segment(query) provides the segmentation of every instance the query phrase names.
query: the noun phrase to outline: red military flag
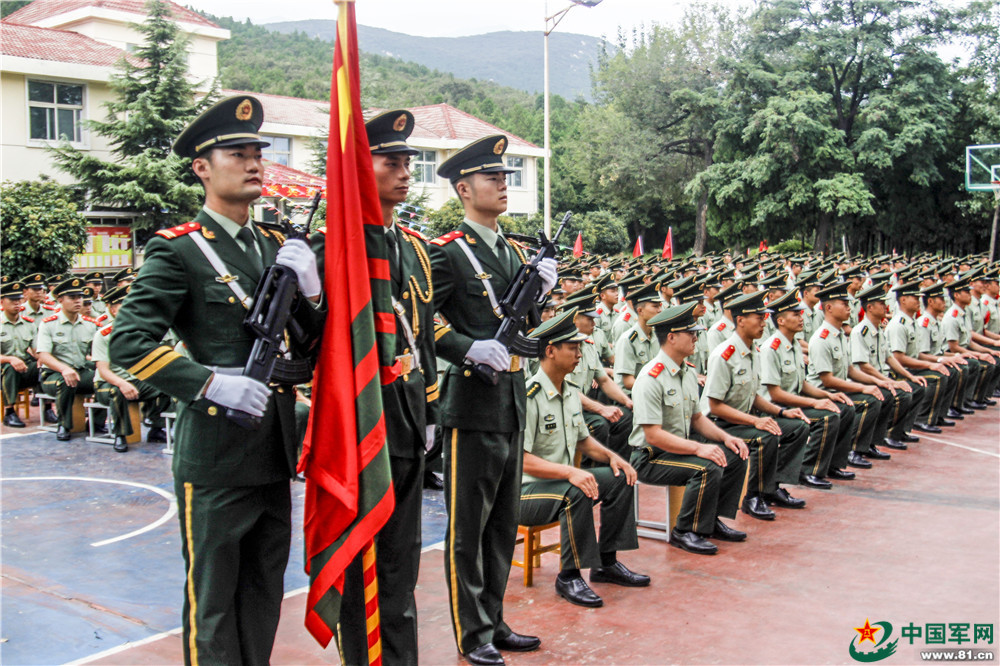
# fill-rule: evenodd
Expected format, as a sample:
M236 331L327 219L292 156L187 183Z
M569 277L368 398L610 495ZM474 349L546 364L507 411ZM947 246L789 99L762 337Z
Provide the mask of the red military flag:
M388 263L378 196L360 102L360 79L354 2L340 1L334 56L327 172L327 211L324 288L329 309L313 385L312 408L299 469L306 477L304 529L306 554L305 568L310 578L305 627L325 648L338 628L345 569L363 551L367 627L339 629L365 631L369 647L369 664L382 663L373 538L390 516L394 507L380 385L395 377L392 355L395 348L395 324L391 310Z
M641 257L644 253L644 252L641 234L637 239L634 247L632 256L635 258Z
M667 234L663 249L662 258L672 260L673 256L672 233L672 227L668 227L668 234Z
M574 244L573 251L573 257L581 257L583 253L583 249L582 232L578 232L578 236Z

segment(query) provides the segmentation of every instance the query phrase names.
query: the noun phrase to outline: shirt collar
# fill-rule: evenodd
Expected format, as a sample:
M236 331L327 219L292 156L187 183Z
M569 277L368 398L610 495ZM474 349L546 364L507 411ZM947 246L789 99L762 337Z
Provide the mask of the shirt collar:
M734 345L739 353L741 358L745 357L751 353L751 349L746 346L738 334L734 333L727 342Z
M238 233L244 226L231 219L204 206L203 211L224 229L223 230L232 238L235 239ZM251 232L254 225L250 224ZM244 224L249 224L249 220Z
M64 310L60 310L57 314L59 319L57 320L59 324L65 323L73 325L79 324L82 320L82 315L78 313L77 316L76 322L70 322Z
M779 330L777 330L777 334L781 340L782 344L785 346L786 350L792 348L792 344L784 335L779 328Z
M542 368L539 369L532 379L540 383L541 389L550 401L560 394L552 381ZM564 377L563 386L562 397L567 397L571 392L571 388Z
M842 333L842 329L837 328L832 325L828 322L824 320L822 326L831 333L833 337L837 337Z
M675 363L672 358L661 349L655 356L654 360L663 364L664 368L667 370L671 377L677 376L679 374L683 376L685 368Z
M502 231L498 222L497 232L483 225L472 221L466 217L463 221L471 227L482 240L485 243L492 249L495 248L499 238L503 236Z

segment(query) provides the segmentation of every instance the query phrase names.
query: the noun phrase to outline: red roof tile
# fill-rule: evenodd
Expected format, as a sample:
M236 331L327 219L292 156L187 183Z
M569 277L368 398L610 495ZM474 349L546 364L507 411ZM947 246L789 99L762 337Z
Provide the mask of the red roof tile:
M86 7L96 7L138 15L143 17L147 16L145 5L145 0L35 0L28 5L12 13L4 18L4 22L24 24L33 24L45 19L63 14ZM167 0L175 18L179 21L218 28L219 26L193 11Z
M2 22L0 26L0 52L5 56L26 58L49 61L101 66L114 66L126 52L115 47L94 40L89 37L73 32Z
M221 90L224 96L250 95L260 100L263 107L265 121L270 123L285 124L318 128L326 128L328 124L329 103L315 100L236 90Z
M325 179L293 168L264 159L263 161L265 168L265 183L271 185L317 187L324 188L326 185Z

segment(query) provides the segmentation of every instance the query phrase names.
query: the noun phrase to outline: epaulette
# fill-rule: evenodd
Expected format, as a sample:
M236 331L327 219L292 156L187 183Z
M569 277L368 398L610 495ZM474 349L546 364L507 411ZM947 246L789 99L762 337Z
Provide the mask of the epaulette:
M929 326L930 321L930 317L928 316L924 316L921 320L921 326L925 328Z
M685 361L686 365L687 365L693 368L696 367L695 364L689 361Z
M321 234L326 235L327 231L327 226L323 226L319 228L316 231Z
M959 315L959 312L957 308L952 311L951 316L956 317L960 316Z
M54 321L58 319L58 315L53 315L44 319L43 318L43 322L49 322Z
M830 332L829 329L824 328L820 333L820 337L821 339L825 339L828 337Z
M781 344L780 340L777 336L775 337L774 337L770 345L771 349L776 350L778 350Z
M665 367L663 363L658 362L649 370L648 374L655 378L659 376Z
M634 342L638 336L638 332L637 330L633 330L629 336L629 340L630 342Z
M594 340L590 338L587 338L583 341L592 345L595 344Z
M100 323L97 320L91 317L85 315L81 315L81 319L90 323L96 324Z
M727 361L731 358L735 351L735 345L730 345L722 352L721 357Z
M109 325L100 331L102 336L106 336L110 334L112 331L113 325Z
M45 303L42 307L50 311L57 311L60 309L59 306L52 304Z
M575 388L580 389L580 385L568 379L563 380L571 386Z
M401 225L397 225L400 230L425 242L429 242L428 238L419 232L415 230L400 224Z
M531 397L540 390L541 386L539 382L534 382L528 386L526 396Z
M200 223L192 221L169 229L165 229L157 231L156 234L167 239L173 239L201 229Z
M108 317L109 316L105 313L100 316L101 317L96 318L97 323L103 323Z
M21 314L21 319L28 322L29 323L34 323L34 319L33 318L22 315Z
M19 311L22 312L27 309L27 307L26 305L22 305L20 306L19 307Z
M431 244L442 246L456 239L464 236L464 232L460 230L455 230L430 241Z
M285 235L275 230L267 228L259 224L254 225L262 235L266 238L274 237L278 241L279 245L283 245L286 239Z
M868 333L868 329L869 325L867 321L865 321L861 326L859 330L861 335L864 335Z
M722 321L716 326L716 330L721 332L725 330L726 326L726 322Z
M626 312L623 317L623 321L629 322L627 321L629 321L631 317L631 313L630 312Z

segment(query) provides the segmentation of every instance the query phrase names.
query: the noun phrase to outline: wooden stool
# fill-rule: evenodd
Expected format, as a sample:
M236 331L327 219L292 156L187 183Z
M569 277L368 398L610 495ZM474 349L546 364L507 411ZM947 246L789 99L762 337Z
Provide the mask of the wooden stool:
M7 405L0 394L0 409L5 415L7 407L13 407L16 415L19 407L23 414L22 418L26 423L30 417L30 398L29 389L24 389L18 392L12 405Z
M86 431L86 410L84 405L91 396L87 396L76 394L74 398L72 409L72 421L73 425L70 432L75 434Z
M518 525L518 537L514 545L523 543L523 560L512 559L512 565L522 567L524 571L524 584L527 588L533 585L533 569L541 566L540 556L545 553L553 552L560 553L561 549L559 541L548 545L541 545L541 534L546 530L560 527L560 523L556 521L545 525L535 526Z
M87 441L99 443L113 444L115 438L113 434L114 427L109 406L93 401L83 404L88 416L89 432ZM140 402L136 401L128 401L128 415L132 428L132 434L126 437L126 442L131 445L142 441ZM95 430L94 412L98 410L108 410L109 433L105 435L96 435Z

